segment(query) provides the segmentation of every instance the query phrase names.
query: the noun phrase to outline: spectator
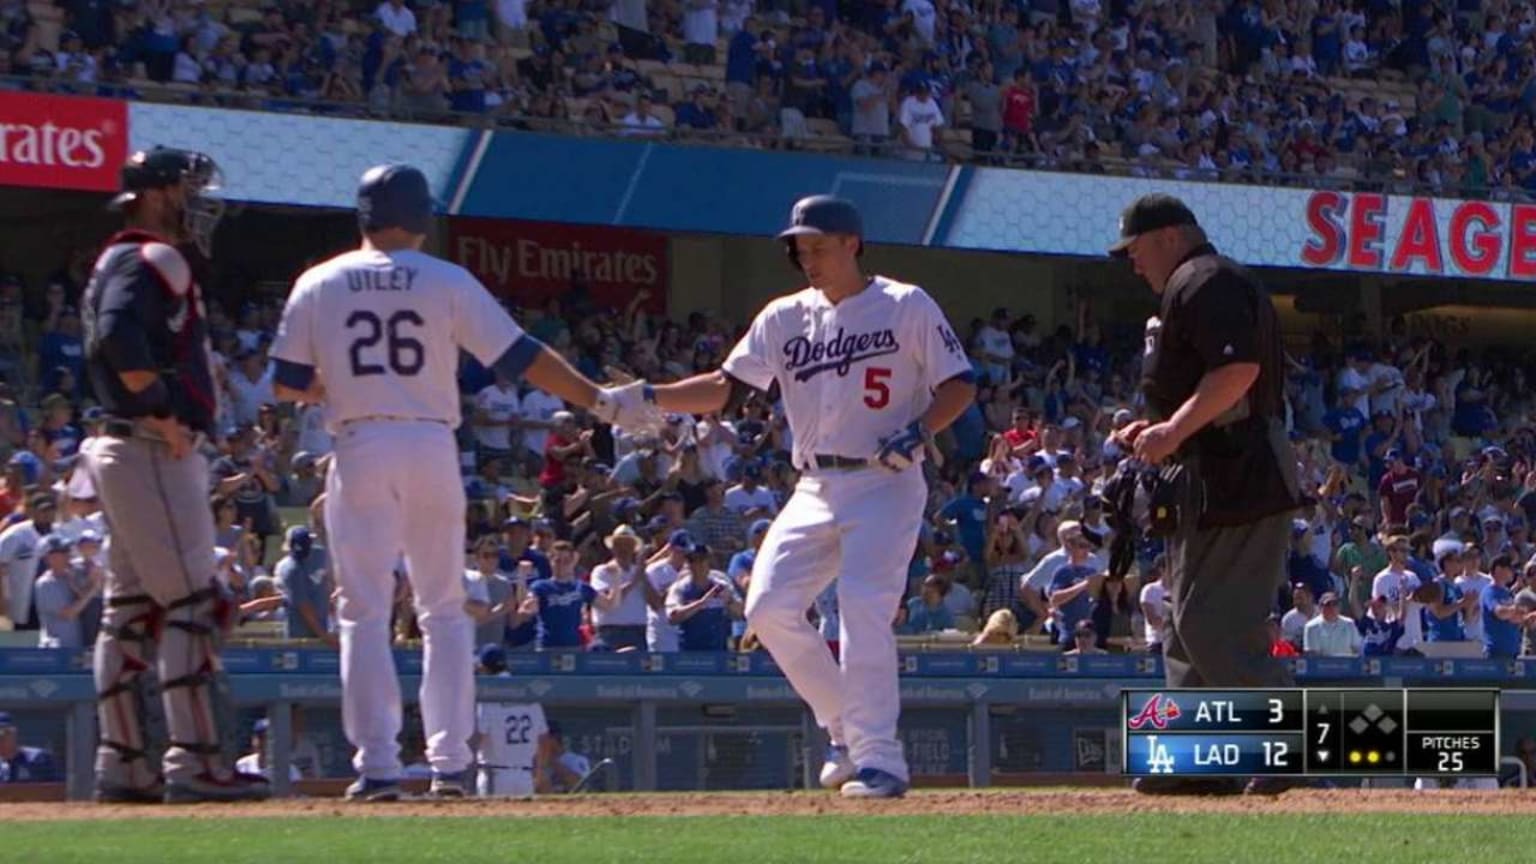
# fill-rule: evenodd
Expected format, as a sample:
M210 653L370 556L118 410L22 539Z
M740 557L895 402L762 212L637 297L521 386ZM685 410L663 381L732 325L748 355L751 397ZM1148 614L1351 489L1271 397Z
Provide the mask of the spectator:
M508 630L520 622L516 616L524 598L514 587L510 579L499 570L500 554L495 537L483 537L475 544L471 566L466 568L463 578L466 597L465 610L475 624L475 645L504 644Z
M415 13L405 4L405 0L384 0L376 9L375 15L384 28L395 35L403 38L416 34L418 24Z
M0 783L55 782L59 779L56 765L52 754L45 749L20 745L19 731L10 713L0 711Z
M667 125L654 112L650 98L643 93L636 95L634 108L621 119L620 124L623 128L623 135L654 136L663 135Z
M931 574L923 580L919 594L906 602L906 620L904 632L914 635L956 629L956 622L945 601L951 586L950 582L937 574Z
M1064 523L1063 528L1071 527L1064 532L1063 543L1067 559L1055 572L1049 582L1049 601L1056 624L1057 642L1065 648L1073 644L1074 630L1064 622L1088 621L1091 630L1093 598L1099 594L1100 583L1104 580L1103 570L1092 563L1095 546L1077 523Z
M334 586L328 567L326 549L315 545L310 530L302 525L288 528L284 545L285 556L276 565L274 574L285 605L284 638L320 640L333 648L339 647L339 642L331 629L331 597Z
M1166 622L1171 611L1171 598L1162 579L1166 566L1166 561L1161 555L1145 568L1139 596L1139 602L1144 624L1144 637L1147 652L1154 655L1161 655Z
M314 454L303 451L295 452L290 464L291 472L283 481L283 506L308 508L324 489L324 478L318 469L319 461Z
M1431 642L1459 642L1467 640L1462 618L1463 611L1480 598L1474 596L1468 597L1455 581L1463 574L1465 559L1462 544L1446 541L1437 541L1434 555L1438 572L1435 579L1425 586L1425 640Z
M1361 633L1363 645L1362 656L1389 656L1396 653L1396 647L1403 634L1403 624L1394 617L1394 610L1384 595L1370 597L1365 613L1357 620L1357 627Z
M705 504L690 514L687 525L690 536L697 542L710 547L716 554L727 556L742 548L746 525L741 515L724 505L724 483L711 477L704 488Z
M998 609L1008 609L1015 617L1015 623L1023 616L1032 624L1042 622L1048 616L1038 591L1020 593L1021 584L1029 572L1030 553L1028 539L1023 523L1015 511L1005 510L997 515L993 528L988 532L986 553L978 560L984 561L987 571L986 588L980 611L983 617L988 618Z
M1323 594L1319 601L1320 614L1305 623L1303 638L1304 653L1309 656L1346 657L1360 657L1363 650L1363 641L1360 631L1353 620L1339 614L1340 601L1336 593L1330 591Z
M1291 608L1281 617L1281 626L1284 637L1300 650L1303 644L1305 626L1317 613L1315 606L1313 590L1307 583L1296 583L1292 585L1291 600Z
M668 621L678 627L680 650L685 651L723 651L728 647L732 620L742 618L744 614L743 602L726 576L713 568L714 553L706 546L694 544L688 548L686 572L668 588L665 604Z
M715 62L716 50L716 41L719 35L719 0L684 0L683 26L684 46L683 58L685 62L700 65L711 65Z
M874 62L867 68L865 76L852 85L850 96L853 106L851 136L872 150L877 149L890 138L891 95L887 83L887 69L882 63Z
M1275 657L1293 657L1300 656L1300 651L1290 640L1286 638L1282 629L1280 614L1272 613L1267 620L1271 645L1270 654Z
M487 89L492 70L485 61L483 47L479 42L468 37L462 37L457 40L456 52L448 64L447 75L449 91L449 106L452 111L471 113L484 113L487 109Z
M38 578L34 590L38 621L40 625L38 647L77 650L85 648L85 623L81 615L98 597L101 587L101 571L93 567L90 571L95 581L86 583L80 591L75 589L76 577L71 568L71 543L63 537L55 534L44 537L41 547L45 570Z
M612 554L611 559L593 569L589 580L597 593L592 617L595 634L604 647L613 650L644 650L646 642L647 610L659 608L665 601L645 576L637 556L640 548L639 537L629 525L621 525L602 541Z
M1128 650L1133 631L1132 618L1137 605L1131 598L1131 592L1123 576L1118 577L1112 574L1106 574L1094 596L1091 621L1096 637L1095 646L1105 650ZM1111 640L1115 640L1113 649Z
M946 124L944 115L928 86L919 86L901 102L897 117L907 158L919 160L931 160L941 156L935 149L935 132Z
M472 427L480 459L503 459L512 456L514 444L513 431L518 425L521 401L513 381L501 372L496 372L494 383L476 394L474 418Z
M973 80L965 88L965 98L971 109L970 129L972 149L979 154L989 154L998 149L1003 127L1003 91L998 85L993 63L982 61ZM1009 350L1011 356L1011 346L1010 340Z
M539 651L580 648L582 643L580 630L585 612L597 599L597 592L591 585L576 580L575 569L578 557L574 547L568 540L558 540L553 543L552 577L535 580L530 589L530 595L519 610L519 614L535 616L538 621L536 646Z
M267 737L269 722L267 718L262 717L253 722L250 744L250 752L240 757L236 762L235 769L240 772L264 776L270 781L272 777L272 767L269 763ZM289 768L289 782L296 782L304 778L297 765L290 761Z
M712 95L708 85L700 84L693 89L689 101L680 104L675 111L675 125L679 128L685 128L701 130L711 130L717 128L718 124L716 114L710 103Z
M1070 631L1071 640L1070 645L1063 653L1068 656L1099 655L1107 653L1104 649L1097 644L1098 635L1089 621L1082 621Z
M257 422L260 408L264 405L276 405L270 368L262 351L255 349L246 349L236 356L236 366L228 374L228 391L232 400L232 418L235 425L251 425Z
M518 571L521 564L530 564L534 569L536 579L547 579L553 577L552 561L538 549L530 545L534 527L529 521L520 517L514 517L507 520L502 527L502 545L500 551L499 572L510 573Z
M1391 619L1401 623L1403 630L1393 653L1420 655L1419 646L1424 642L1421 619L1422 604L1416 599L1421 583L1418 576L1409 568L1409 542L1407 536L1395 535L1387 540L1388 566L1375 576L1371 590L1371 597L1386 597Z
M725 493L723 501L725 507L737 513L743 521L775 516L778 505L771 491L760 484L763 475L762 468L755 464L749 464L742 470L741 483L728 489Z
M1521 634L1536 623L1536 610L1529 608L1529 600L1523 602L1511 589L1515 574L1515 562L1507 556L1497 556L1491 564L1490 575L1492 582L1479 599L1483 622L1482 638L1485 656L1495 659L1512 659L1521 653ZM1533 572L1528 564L1527 573ZM1521 595L1529 592L1522 590Z
M38 561L42 540L52 533L56 512L52 495L39 493L29 499L22 518L0 532L0 576L4 581L4 596L8 603L7 614L16 630L37 629L33 596Z
M669 589L682 578L687 568L689 554L696 545L685 530L674 530L668 535L666 544L652 557L646 568L646 575L655 591L670 600ZM647 609L647 651L654 653L671 653L679 650L679 635L676 625L670 619L670 608L665 604L662 609Z

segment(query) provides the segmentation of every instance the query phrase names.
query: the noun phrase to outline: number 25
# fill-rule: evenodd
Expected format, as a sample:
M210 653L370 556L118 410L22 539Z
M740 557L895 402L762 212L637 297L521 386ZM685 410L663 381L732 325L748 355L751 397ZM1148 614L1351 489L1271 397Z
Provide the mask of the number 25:
M882 409L890 403L891 394L887 380L892 376L891 368L867 367L864 384L865 393L863 401L871 409Z

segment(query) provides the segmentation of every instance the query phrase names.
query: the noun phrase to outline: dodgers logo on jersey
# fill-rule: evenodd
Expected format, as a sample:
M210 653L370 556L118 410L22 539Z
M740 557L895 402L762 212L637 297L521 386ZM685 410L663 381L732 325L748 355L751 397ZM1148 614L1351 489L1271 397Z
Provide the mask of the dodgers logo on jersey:
M1131 730L1139 730L1147 726L1160 730L1167 728L1168 721L1178 717L1183 713L1173 698L1155 692L1143 705L1138 714L1128 719L1127 724Z
M900 346L893 331L889 328L867 333L848 334L840 327L829 340L813 343L808 337L796 336L784 345L785 370L794 373L794 381L804 382L822 372L834 371L844 378L855 363L876 357L899 352Z
M962 343L949 327L941 324L936 328L940 336L947 351L952 354L959 355L963 353Z

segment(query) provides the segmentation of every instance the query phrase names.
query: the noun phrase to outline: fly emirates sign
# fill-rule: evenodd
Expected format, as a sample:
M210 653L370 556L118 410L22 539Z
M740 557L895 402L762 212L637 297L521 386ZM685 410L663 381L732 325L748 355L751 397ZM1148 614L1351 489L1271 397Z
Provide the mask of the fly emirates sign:
M1311 192L1305 207L1307 238L1299 250L1299 263L1311 267L1348 270L1521 281L1536 279L1536 205L1480 201L1465 201L1329 191Z
M128 111L125 103L119 101L0 91L0 185L95 191L110 191L116 188L119 169L128 154Z

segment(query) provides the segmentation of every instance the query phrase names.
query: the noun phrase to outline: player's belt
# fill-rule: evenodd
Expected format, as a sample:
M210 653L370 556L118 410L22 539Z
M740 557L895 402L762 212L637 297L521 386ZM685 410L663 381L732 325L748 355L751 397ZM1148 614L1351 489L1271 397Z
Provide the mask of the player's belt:
M813 454L814 466L824 470L855 470L869 467L872 463L870 459L848 457L830 454Z

